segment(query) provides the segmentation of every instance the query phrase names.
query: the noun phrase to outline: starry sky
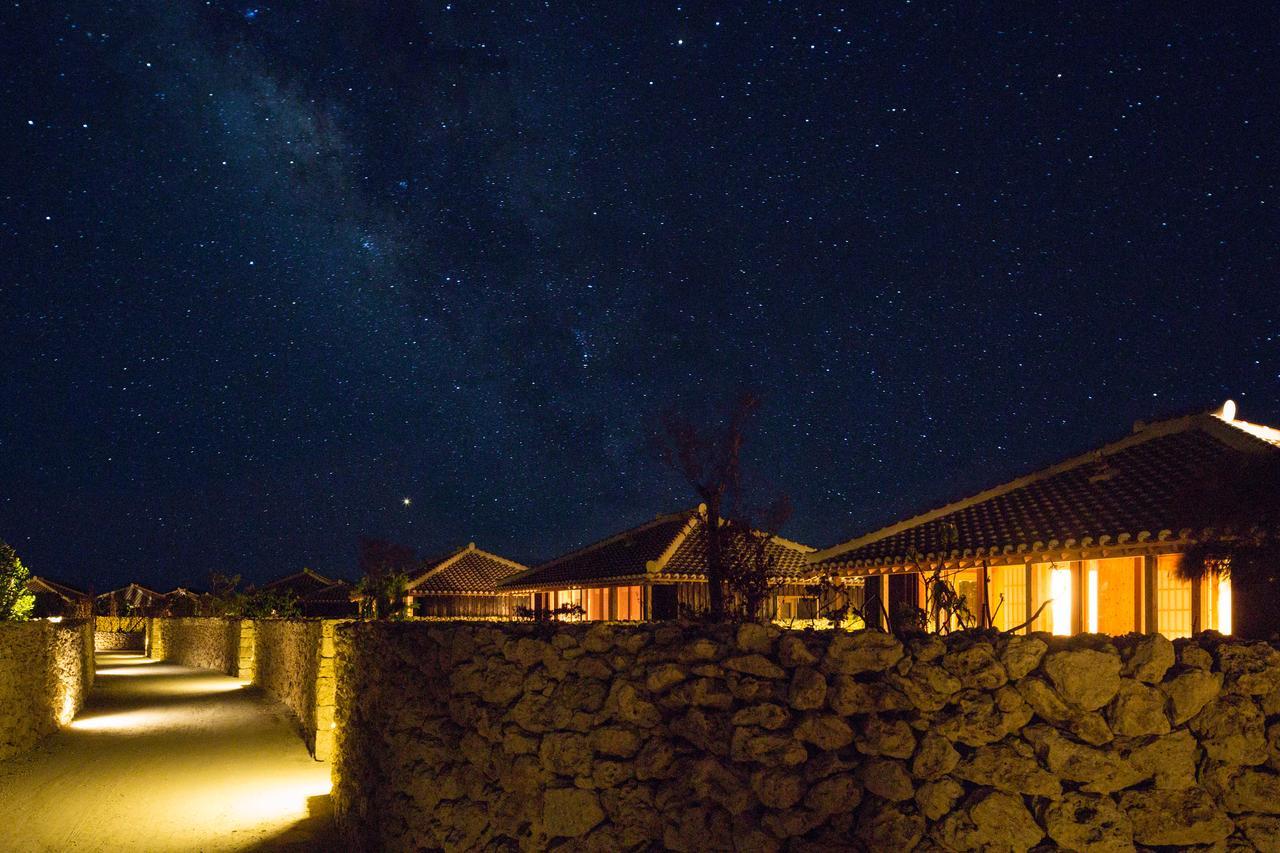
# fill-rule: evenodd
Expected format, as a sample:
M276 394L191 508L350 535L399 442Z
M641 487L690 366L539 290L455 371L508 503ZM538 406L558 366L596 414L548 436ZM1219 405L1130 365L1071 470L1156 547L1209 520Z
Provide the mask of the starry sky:
M358 536L384 536L428 554L472 541L518 560L542 559L693 501L645 442L664 407L703 412L745 388L765 397L747 452L758 489L786 492L796 508L785 535L823 547L1125 435L1133 421L1212 407L1233 396L1244 419L1280 425L1280 298L1277 287L1279 13L1265 5L1013 4L996 11L964 3L722 3L220 2L12 2L1 12L0 144L0 533L36 572L102 591L132 579L161 588L203 584L212 569L260 581L304 566L353 577Z

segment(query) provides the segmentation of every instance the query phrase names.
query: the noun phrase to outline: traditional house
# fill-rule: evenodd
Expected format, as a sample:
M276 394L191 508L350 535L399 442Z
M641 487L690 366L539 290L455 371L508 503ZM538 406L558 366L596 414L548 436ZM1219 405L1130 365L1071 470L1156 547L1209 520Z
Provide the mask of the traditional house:
M203 615L208 608L208 595L194 592L185 588L179 587L164 595L164 607L165 615L172 617L189 617Z
M527 601L528 596L499 590L498 585L502 581L527 570L526 566L481 549L474 542L441 558L428 561L423 570L409 581L406 593L406 609L409 614L417 617L506 619L516 615L516 608Z
M166 599L163 594L131 582L126 586L97 596L94 605L94 611L97 615L110 616L154 616L163 614Z
M300 601L311 595L320 591L334 586L338 580L329 578L304 566L303 570L269 581L259 588L263 591L269 591L294 597Z
M64 617L69 618L90 616L93 612L93 597L88 593L65 584L57 582L45 577L31 576L27 583L27 589L35 598L32 616L36 618Z
M564 607L581 607L586 620L639 620L672 619L684 614L706 611L710 604L701 537L705 516L701 508L662 516L542 564L502 582L499 588L529 594L533 611L552 612ZM778 583L766 604L767 614L780 618L811 618L816 612L816 599L804 586L812 573L806 561L813 549L775 536L765 545Z
M1231 633L1234 608L1230 580L1213 574L1196 583L1179 578L1176 570L1182 551L1213 533L1196 527L1186 501L1205 480L1280 453L1280 430L1235 419L1235 405L1229 401L1220 411L1135 426L1131 436L1053 466L813 554L811 564L825 575L865 578L868 597L877 596L891 613L901 601L924 608L927 600L922 570L940 568L973 613L989 612L996 627L1007 630L1024 626L1057 634L1158 632L1172 638L1210 629Z
M358 603L355 599L355 590L351 583L342 579L338 579L328 586L320 588L301 597L299 603L303 616L314 618L350 618L358 615Z

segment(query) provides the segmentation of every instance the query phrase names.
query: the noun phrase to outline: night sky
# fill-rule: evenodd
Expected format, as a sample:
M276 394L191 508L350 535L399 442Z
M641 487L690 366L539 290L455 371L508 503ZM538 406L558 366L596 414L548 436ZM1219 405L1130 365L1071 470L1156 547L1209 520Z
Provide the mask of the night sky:
M1127 434L1133 421L1210 407L1234 396L1244 419L1280 425L1280 298L1277 283L1279 13L1265 5L1007 5L1000 15L966 4L584 4L108 2L12 3L1 13L3 182L0 187L0 533L36 572L102 591L131 579L165 589L225 570L260 581L304 566L353 577L359 535L388 537L428 554L471 541L519 560L541 559L694 501L645 444L663 407L699 408L752 388L766 398L749 451L759 488L789 493L796 511L784 534L821 547Z

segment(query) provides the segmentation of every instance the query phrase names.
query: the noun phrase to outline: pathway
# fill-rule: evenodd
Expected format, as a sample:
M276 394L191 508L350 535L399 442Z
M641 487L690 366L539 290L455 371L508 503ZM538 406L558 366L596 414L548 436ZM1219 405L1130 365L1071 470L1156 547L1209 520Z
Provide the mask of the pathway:
M84 709L68 728L44 740L35 750L0 763L0 851L208 851L336 849L331 828L329 765L310 758L287 709L248 684L218 673L153 661L134 653L98 653L96 685Z

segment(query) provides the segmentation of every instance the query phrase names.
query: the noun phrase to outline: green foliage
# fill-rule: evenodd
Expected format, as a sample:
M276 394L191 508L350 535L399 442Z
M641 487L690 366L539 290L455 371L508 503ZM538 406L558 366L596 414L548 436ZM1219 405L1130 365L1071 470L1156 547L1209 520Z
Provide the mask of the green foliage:
M27 585L30 575L14 549L5 542L0 541L0 620L23 621L29 618L34 607L35 597L29 592Z
M408 575L403 572L391 572L384 574L364 575L357 584L356 589L361 594L360 605L360 617L367 619L387 619L398 620L404 618L404 602L409 580Z
M301 616L301 608L297 597L291 593L274 590L257 590L246 595L241 615L246 618L297 618Z

